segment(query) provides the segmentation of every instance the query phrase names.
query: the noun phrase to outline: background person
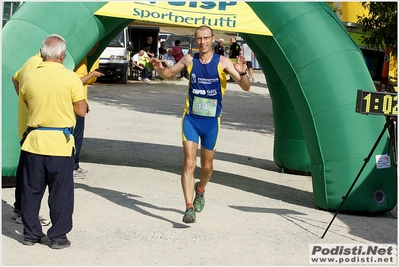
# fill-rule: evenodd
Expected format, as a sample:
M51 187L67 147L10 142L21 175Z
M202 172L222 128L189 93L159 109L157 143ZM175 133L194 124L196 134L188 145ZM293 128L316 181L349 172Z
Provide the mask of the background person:
M85 116L82 117L76 114L76 125L74 130L75 146L76 151L74 157L75 162L73 176L76 179L81 179L85 177L87 170L82 169L79 164L80 160L80 152L82 147L84 136L85 120ZM105 75L101 72L97 71L93 71L88 74L88 67L87 56L92 56L96 50L99 44L97 43L88 53L86 57L78 64L74 71L82 81L85 99L88 105L88 88L87 83L94 77L100 77ZM89 112L89 108L87 108L87 113Z
M161 51L159 50L161 46L162 40L163 39L159 36L158 35L157 42L157 53L158 51L157 56L158 58L160 54L161 55L159 52ZM165 52L166 54L166 49Z
M163 40L160 44L160 46L158 50L158 58L162 60L163 56L167 53L166 42L164 41Z
M149 61L148 57L145 56L145 52L144 50L140 50L139 52L132 56L132 63L134 67L135 68L141 71L139 78L138 77L139 81L143 80L145 82L150 82L149 75L149 69L147 65L148 63L149 65Z
M225 55L224 40L223 38L220 38L216 46L215 47L215 53L223 56Z
M164 55L163 60L165 62L166 62L168 67L169 67L173 66L176 62L176 61L172 54L173 53L171 48L169 48L168 50L167 48L167 53Z
M148 37L147 40L146 44L145 45L143 50L145 50L148 56L151 58L155 57L154 51L153 53L151 47L153 40L153 38L152 37Z
M176 62L180 61L183 57L184 55L183 51L181 47L181 41L179 40L175 40L175 44L173 48L172 49L172 54L176 61ZM183 80L187 80L186 75L185 69L182 69L180 73L180 79Z
M237 37L231 37L230 42L229 58L234 62L236 62L237 57L240 55L241 49L239 44L237 43L236 38Z
M205 188L213 173L213 161L216 150L217 141L219 134L220 118L222 114L222 101L226 87L226 72L232 77L244 91L250 91L250 82L246 72L246 64L245 60L242 56L238 57L237 64L227 58L214 53L212 48L212 44L215 40L213 30L207 26L201 26L195 30L195 39L199 52L192 57L190 54L186 55L173 66L169 68L164 68L160 60L156 59L151 60L152 64L162 78L169 79L187 67L189 74L188 83L189 87L183 114L182 131L184 161L181 176L181 181L186 208L183 218L183 222L188 223L192 223L196 221L196 212L200 212L204 209L205 201L204 194ZM194 174L199 140L201 140L201 168L200 181L195 183Z
M52 225L46 233L52 242L50 247L54 249L62 249L70 246L71 242L67 238L66 234L72 229L72 217L74 206L74 182L73 178L74 160L73 156L74 146L73 128L76 122L76 114L82 116L86 114L87 108L82 83L76 73L65 68L62 63L66 55L66 42L60 35L52 34L44 39L41 49L42 62L39 67L26 73L20 85L20 93L29 110L28 121L28 129L25 133L21 149L26 152L24 163L22 169L22 185L21 214L24 227L23 233L24 237L23 244L30 246L41 241L44 235L37 215L47 185L49 194L48 201Z
M244 42L241 48L242 52L242 54L244 57L246 61L249 77L251 82L255 82L255 80L253 76L253 66L254 54L250 47L248 46L246 42Z

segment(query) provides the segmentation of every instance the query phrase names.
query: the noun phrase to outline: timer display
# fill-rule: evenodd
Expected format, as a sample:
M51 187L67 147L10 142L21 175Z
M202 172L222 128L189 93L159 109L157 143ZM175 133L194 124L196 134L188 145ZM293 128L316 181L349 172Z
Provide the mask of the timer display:
M371 114L389 116L397 116L397 103L398 95L395 93L383 92L367 91L357 90L356 112L366 114Z

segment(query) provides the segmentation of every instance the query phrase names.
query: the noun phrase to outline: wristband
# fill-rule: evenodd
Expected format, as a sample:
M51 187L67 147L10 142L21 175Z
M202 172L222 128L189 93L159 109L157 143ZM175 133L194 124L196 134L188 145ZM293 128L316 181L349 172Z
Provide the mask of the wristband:
M247 74L247 71L243 72L245 73L239 73L240 76L243 76Z

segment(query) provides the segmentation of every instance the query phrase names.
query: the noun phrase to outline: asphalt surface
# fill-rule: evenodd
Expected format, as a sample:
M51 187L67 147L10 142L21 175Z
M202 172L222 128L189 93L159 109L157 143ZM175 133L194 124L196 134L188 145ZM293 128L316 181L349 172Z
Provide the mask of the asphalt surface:
M86 117L85 137L81 154L81 167L89 171L85 178L75 180L75 195L74 226L68 237L72 243L71 247L61 250L49 249L49 240L45 238L42 243L31 246L22 245L23 227L11 219L14 196L14 188L2 188L2 266L140 266L171 265L190 266L240 265L249 266L282 265L310 265L309 251L315 243L323 246L340 244L365 245L376 244L385 248L397 242L397 210L374 217L339 214L323 239L321 237L334 214L319 209L314 205L311 177L282 173L273 160L274 127L271 100L263 74L258 70L250 92L244 92L234 83L229 83L225 96L220 138L214 164L214 173L206 191L206 205L204 210L197 214L197 222L193 224L183 224L184 201L180 181L182 162L181 134L180 125L186 90L186 81L156 81L149 83L130 81L126 85L114 84L96 84L89 86L90 113ZM44 217L48 218L47 193L43 199L41 211ZM45 234L51 225L42 228ZM397 249L393 257L397 260Z

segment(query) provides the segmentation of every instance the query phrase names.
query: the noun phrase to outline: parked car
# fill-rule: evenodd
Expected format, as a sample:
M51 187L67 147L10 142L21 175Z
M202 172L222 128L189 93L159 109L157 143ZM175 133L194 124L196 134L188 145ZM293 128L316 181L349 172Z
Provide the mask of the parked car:
M166 44L167 48L173 48L171 47L175 46L175 40L180 40L181 42L181 46L184 54L188 54L186 53L192 54L198 52L198 50L197 45L196 45L194 36L179 35L171 34L166 41Z
M172 36L172 33L162 32L161 33L160 31L159 36L161 39L161 41L166 41L171 34Z

